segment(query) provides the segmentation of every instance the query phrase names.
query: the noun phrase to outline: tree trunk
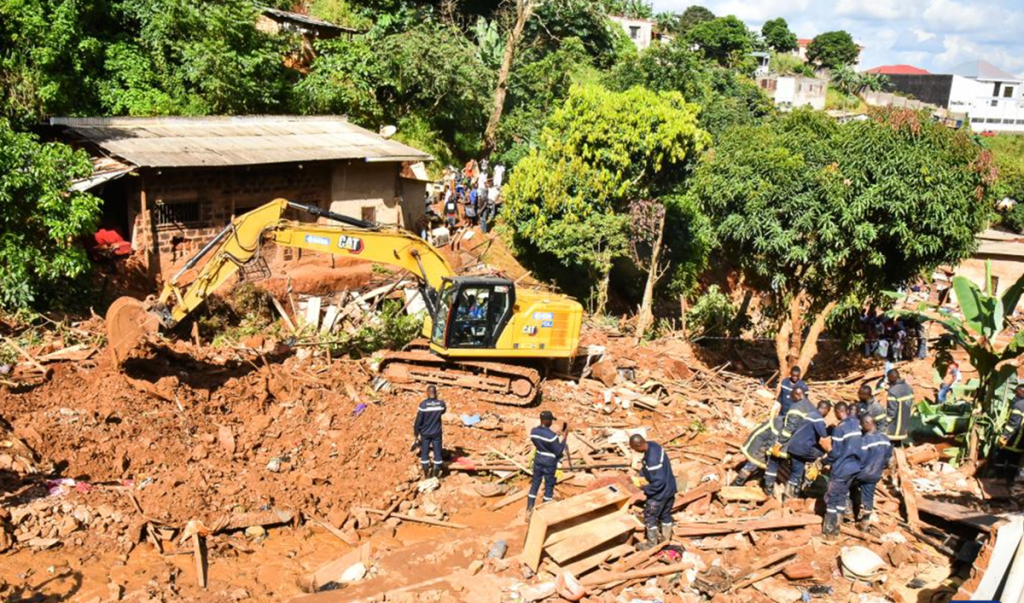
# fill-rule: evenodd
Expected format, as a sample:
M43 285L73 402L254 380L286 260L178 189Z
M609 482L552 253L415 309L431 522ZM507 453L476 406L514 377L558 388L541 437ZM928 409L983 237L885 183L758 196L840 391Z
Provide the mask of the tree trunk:
M523 32L526 23L533 11L535 0L516 0L516 22L509 35L498 76L494 97L494 106L485 131L484 140L484 156L488 155L495 149L498 124L502 116L508 85L508 80L514 59L515 51Z
M608 298L608 294L610 278L610 266L606 267L602 267L600 278L598 285L595 308L595 316L602 316L605 314Z
M749 309L750 304L753 296L753 289L747 289L745 293L739 309L730 326L729 332L729 336L734 338L740 336L744 318Z
M655 286L660 277L659 268L666 216L666 212L662 212L658 227L657 235L653 247L642 302L638 313L635 336L637 344L642 340L646 332L653 325L653 300Z
M802 290L793 297L790 307L791 338L789 348L787 366L791 367L795 365L803 345L804 313L805 315L804 304L806 299L806 295Z
M803 375L806 375L810 362L816 354L818 349L817 344L818 339L825 327L828 316L836 306L836 302L833 301L828 304L815 318L800 349L799 359L797 364L800 368Z
M681 331L683 339L687 339L687 325L686 325L688 309L688 303L685 294L681 294L679 297L681 317Z
M791 319L787 318L781 326L775 337L775 341L776 351L779 368L779 378L780 382L784 377L788 375L789 369L790 345L790 336L792 329Z

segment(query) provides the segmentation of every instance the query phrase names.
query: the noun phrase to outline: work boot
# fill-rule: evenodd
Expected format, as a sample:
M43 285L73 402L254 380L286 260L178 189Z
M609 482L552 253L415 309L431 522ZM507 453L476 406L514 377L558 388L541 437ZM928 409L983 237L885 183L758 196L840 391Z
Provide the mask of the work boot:
M745 467L738 472L737 477L733 481L731 485L734 487L743 487L749 479L753 471L748 469Z
M873 513L869 512L862 516L858 524L858 529L863 532L868 533L873 533L877 531L875 524Z
M433 464L433 472L432 476L439 479L442 477L443 471L443 465L439 464Z
M797 486L791 483L787 483L784 491L782 495L782 502L784 503L791 499L797 498L799 495L799 490Z
M645 542L641 543L636 547L638 551L645 551L657 546L660 542L659 526L646 526L646 538Z
M421 464L422 478L424 480L429 479L431 476L432 470L429 464Z
M661 542L670 542L673 537L673 523L663 523L660 527L660 538Z
M830 542L836 541L840 532L838 524L838 516L833 513L826 513L822 529L823 539Z

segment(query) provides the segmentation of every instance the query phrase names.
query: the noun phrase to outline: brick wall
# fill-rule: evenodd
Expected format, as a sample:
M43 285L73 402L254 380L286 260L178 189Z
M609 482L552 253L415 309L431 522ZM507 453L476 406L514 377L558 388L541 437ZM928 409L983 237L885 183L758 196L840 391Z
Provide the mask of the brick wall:
M216 168L146 169L130 194L129 223L134 224L134 235L140 238L135 247L149 250L149 260L159 268L156 272L167 274L182 264L230 222L233 217L279 197L299 202L328 207L331 188L331 165L326 162L300 165L293 164ZM141 213L143 190L150 210L146 216ZM171 218L169 223L159 224L158 213L163 213ZM267 259L288 260L295 255L288 254Z

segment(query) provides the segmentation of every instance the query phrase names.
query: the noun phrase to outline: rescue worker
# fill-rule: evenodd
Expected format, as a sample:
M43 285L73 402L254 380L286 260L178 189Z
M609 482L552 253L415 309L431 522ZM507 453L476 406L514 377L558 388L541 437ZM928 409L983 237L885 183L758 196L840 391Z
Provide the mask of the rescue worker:
M462 187L458 186L455 193L450 195L446 196L443 207L443 211L445 218L446 225L450 228L454 228L459 220L459 213L458 206L462 193Z
M769 492L773 488L780 459L788 457L791 461L790 477L783 495L784 499L796 497L802 488L807 463L813 462L824 456L827 443L827 433L825 419L831 407L830 402L824 401L820 405L824 413L805 399L803 389L795 388L792 390L793 404L784 419L783 429L771 450L771 457L766 470L766 488Z
M898 369L893 368L887 372L888 389L886 411L888 423L886 433L894 445L900 445L907 437L914 396L914 392L911 386L902 379Z
M648 482L642 488L646 497L644 508L644 523L646 530L646 541L639 546L638 550L647 550L662 542L671 540L673 533L672 511L677 491L677 486L669 458L662 446L654 442L648 442L640 433L630 436L629 445L633 451L643 453L641 475Z
M828 486L824 499L826 510L822 531L827 540L834 540L839 532L839 518L847 514L851 483L861 468L859 457L860 451L861 423L848 404L839 401L834 408L839 421L833 430L831 437L831 449L823 462L831 467Z
M998 439L999 452L1005 466L1012 467L1015 460L1018 465L1016 479L1017 483L1024 483L1024 384L1020 384L1015 389L1015 398L1011 404L1009 415Z
M769 453L783 427L783 418L780 414L757 425L747 438L741 447L741 451L747 460L740 469L737 476L731 484L735 487L743 487L753 474L759 470L765 470L769 459Z
M862 384L858 391L858 402L856 416L867 414L872 416L875 420L878 430L884 433L888 430L888 417L886 409L876 400L872 387L867 384Z
M542 481L544 482L544 493L543 502L550 502L553 498L557 466L566 448L566 440L568 436L568 423L563 426L561 442L551 427L555 419L554 414L547 410L540 412L540 425L531 430L530 437L535 449L531 484L527 499L527 510L528 516L532 513Z
M874 419L869 415L864 415L861 419L862 436L860 440L860 470L854 478L853 485L854 492L858 495L860 511L859 528L863 531L869 531L873 526L874 518L873 514L874 500L877 484L880 480L893 455L893 446L888 436L878 430Z
M782 380L777 400L779 407L778 415L785 416L794 402L792 392L797 389L802 390L805 398L809 396L809 389L807 385L801 378L801 370L799 366L793 366L790 372L790 376Z
M430 385L427 389L428 397L420 403L418 409L414 424L414 436L420 445L420 460L424 479L431 477L441 477L442 465L442 417L446 410L446 405L442 400L438 399L436 386ZM433 463L431 467L430 452L433 448Z

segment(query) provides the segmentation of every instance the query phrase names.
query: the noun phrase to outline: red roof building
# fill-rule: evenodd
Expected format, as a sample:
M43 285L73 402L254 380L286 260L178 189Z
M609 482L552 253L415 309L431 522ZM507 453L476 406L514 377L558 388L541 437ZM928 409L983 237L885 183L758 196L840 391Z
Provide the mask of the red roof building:
M898 64L896 65L885 65L866 70L866 73L871 73L889 75L926 75L930 73L928 71L911 65L903 64Z

